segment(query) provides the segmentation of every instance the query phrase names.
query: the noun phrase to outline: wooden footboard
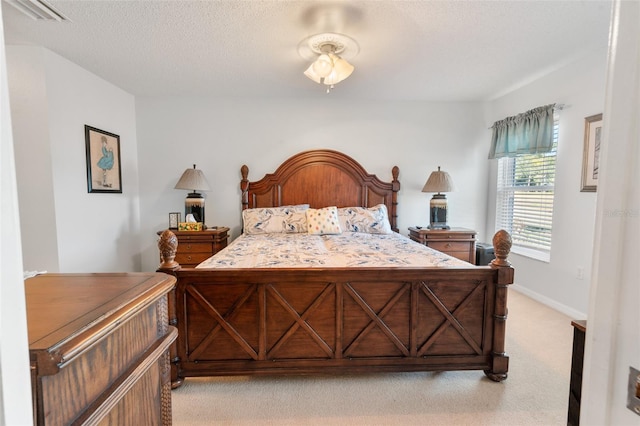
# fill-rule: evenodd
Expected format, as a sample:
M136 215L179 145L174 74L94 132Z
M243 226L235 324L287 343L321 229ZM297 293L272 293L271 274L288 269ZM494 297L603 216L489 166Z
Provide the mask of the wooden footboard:
M165 231L160 241L163 263L159 270L175 274L177 282L171 311L172 322L179 330L173 354L173 379L177 386L184 377L195 376L274 374L333 374L381 371L482 370L493 380L500 381L507 377L508 359L504 346L507 314L507 286L513 282L514 271L506 260L510 247L510 236L502 230L494 238L496 260L488 267L442 268L416 268L248 269L180 269L171 258L171 231Z

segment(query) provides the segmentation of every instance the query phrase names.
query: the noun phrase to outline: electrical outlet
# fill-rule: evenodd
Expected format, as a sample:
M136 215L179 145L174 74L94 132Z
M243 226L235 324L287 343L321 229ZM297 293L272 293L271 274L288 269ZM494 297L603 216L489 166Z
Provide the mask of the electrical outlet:
M627 408L639 415L640 415L640 371L632 367L629 367L630 371L629 375L628 390L628 395Z
M584 268L580 266L577 268L577 272L576 277L578 280L583 280L584 278Z

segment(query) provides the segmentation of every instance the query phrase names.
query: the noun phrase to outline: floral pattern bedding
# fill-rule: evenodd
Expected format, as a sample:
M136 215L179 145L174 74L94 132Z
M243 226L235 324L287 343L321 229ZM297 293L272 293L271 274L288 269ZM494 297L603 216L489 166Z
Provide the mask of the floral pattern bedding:
M197 268L268 268L287 267L291 268L328 267L469 267L470 264L417 243L398 233L378 234L348 232L336 235L313 235L305 233L286 234L282 233L249 235L243 234L224 249L200 264Z

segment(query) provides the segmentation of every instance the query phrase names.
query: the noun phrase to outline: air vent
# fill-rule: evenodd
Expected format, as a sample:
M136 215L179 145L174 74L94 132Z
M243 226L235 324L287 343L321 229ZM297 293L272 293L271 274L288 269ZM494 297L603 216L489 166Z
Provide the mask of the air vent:
M24 14L35 20L60 21L70 21L67 17L47 2L43 0L4 0L9 4Z

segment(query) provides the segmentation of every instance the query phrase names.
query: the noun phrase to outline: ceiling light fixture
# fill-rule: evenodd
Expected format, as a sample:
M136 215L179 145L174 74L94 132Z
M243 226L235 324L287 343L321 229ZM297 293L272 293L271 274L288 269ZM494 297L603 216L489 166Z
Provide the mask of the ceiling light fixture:
M316 83L327 85L327 93L334 88L334 85L344 80L350 76L354 70L354 66L349 63L346 58L352 59L358 53L359 47L355 40L345 35L334 33L323 33L308 37L301 42L298 47L298 51L303 58L314 61L309 66L303 74Z

